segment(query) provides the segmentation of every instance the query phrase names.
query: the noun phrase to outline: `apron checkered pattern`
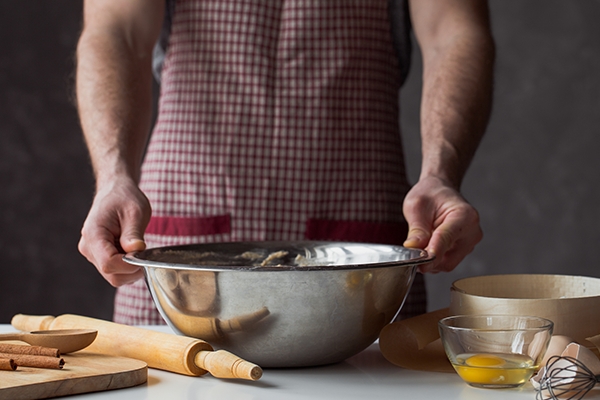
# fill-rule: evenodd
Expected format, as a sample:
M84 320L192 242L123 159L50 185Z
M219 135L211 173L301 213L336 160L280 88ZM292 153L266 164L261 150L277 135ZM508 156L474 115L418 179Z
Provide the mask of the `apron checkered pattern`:
M402 244L407 228L402 215L402 201L409 187L405 175L399 127L398 94L401 83L400 70L392 42L387 0L204 0L181 0L176 3L167 55L163 66L158 119L147 150L140 186L152 203L153 215L145 235L149 247L202 242L258 240L342 240ZM142 281L118 289L115 304L115 321L130 324L163 323ZM404 308L406 315L424 312L425 295L420 275Z

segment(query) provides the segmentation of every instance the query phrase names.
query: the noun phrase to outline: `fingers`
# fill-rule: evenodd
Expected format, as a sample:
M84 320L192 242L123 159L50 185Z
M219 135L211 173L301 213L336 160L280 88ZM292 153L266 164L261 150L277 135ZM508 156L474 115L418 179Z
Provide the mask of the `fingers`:
M94 202L82 229L81 236L78 246L80 253L95 266L99 273L112 285L116 287L134 282L143 277L143 271L138 267L125 262L122 258L125 253L144 250L146 246L143 238L143 234L150 218L150 206L146 198L134 184L122 184L97 193Z
M453 211L446 217L441 225L435 229L425 250L432 254L436 257L433 263L422 266L421 272L428 272L432 273L443 272L447 272L453 270L467 255L473 251L477 243L481 241L483 234L479 224L479 217L474 208L465 206L463 208Z
M134 282L143 277L143 271L138 267L127 263L122 260L123 255L112 241L112 235L108 234L97 234L91 233L87 234L82 230L82 236L78 246L80 253L86 257L86 259L94 265L98 271L112 286L117 287Z

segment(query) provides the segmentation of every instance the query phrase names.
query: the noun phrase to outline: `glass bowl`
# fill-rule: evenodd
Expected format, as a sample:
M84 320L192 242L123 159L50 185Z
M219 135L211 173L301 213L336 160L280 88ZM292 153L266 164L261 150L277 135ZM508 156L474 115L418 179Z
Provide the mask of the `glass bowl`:
M514 388L525 384L538 369L548 346L553 330L553 322L547 319L532 316L484 315L463 315L444 318L438 323L441 339L447 356L459 376L470 386L485 388Z

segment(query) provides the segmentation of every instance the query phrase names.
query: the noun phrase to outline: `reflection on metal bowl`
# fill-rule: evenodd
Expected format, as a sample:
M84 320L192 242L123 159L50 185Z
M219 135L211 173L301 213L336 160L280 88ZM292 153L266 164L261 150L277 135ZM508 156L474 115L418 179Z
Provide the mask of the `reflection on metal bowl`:
M322 365L341 361L363 350L376 340L381 329L395 317L402 305L410 288L418 265L433 261L425 251L397 246L359 243L302 241L298 242L245 242L202 244L157 248L126 255L124 261L144 267L148 287L159 310L167 322L177 333L209 341L215 348L223 348L263 367L296 367Z

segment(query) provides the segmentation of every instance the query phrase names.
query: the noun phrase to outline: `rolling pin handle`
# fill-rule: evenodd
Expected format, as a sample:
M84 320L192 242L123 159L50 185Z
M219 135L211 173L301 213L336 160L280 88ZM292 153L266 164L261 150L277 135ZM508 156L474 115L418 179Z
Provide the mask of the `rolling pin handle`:
M257 365L247 361L231 353L224 350L219 350L215 351L201 351L196 354L195 358L195 362L197 366L207 371L212 375L218 378L243 379L255 381L261 378L263 373L262 369Z
M56 317L48 315L40 316L36 316L20 314L15 314L11 321L11 325L16 329L23 331L27 331L48 330Z

